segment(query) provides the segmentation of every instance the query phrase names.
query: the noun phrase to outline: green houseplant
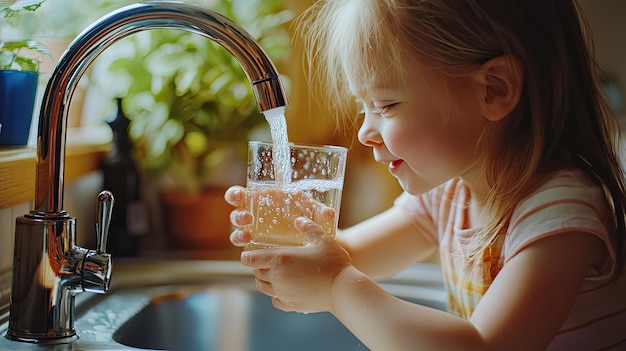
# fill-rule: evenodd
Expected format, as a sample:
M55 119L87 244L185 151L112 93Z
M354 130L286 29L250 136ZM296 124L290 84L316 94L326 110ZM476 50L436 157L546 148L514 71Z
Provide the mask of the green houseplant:
M21 51L26 50L33 51L42 55L50 56L50 53L46 47L37 40L14 40L6 41L0 39L0 70L12 70L38 72L41 61L40 57L29 55L23 55ZM20 13L24 12L37 10L45 0L0 0L0 18L2 18L8 23L14 23L18 21Z
M0 145L23 145L27 143L35 103L35 99L38 82L39 65L42 60L42 55L51 56L47 48L36 40L13 40L7 41L0 39L0 125ZM36 10L44 0L0 0L0 18L4 19L6 23L17 22L20 12Z
M111 60L107 70L117 86L125 86L116 93L123 96L123 108L131 122L129 133L135 144L136 158L146 177L158 187L168 234L177 235L171 231L180 230L182 235L193 235L194 230L183 226L195 224L200 232L196 238L177 240L187 246L202 247L207 238L207 227L223 241L227 238L229 206L224 207L223 194L225 186L245 181L246 149L250 133L259 128L267 127L267 121L258 111L249 82L242 68L226 50L212 41L196 34L175 30L159 29L138 33L115 44L121 54ZM290 45L290 36L285 25L292 19L291 13L282 9L283 0L214 0L201 3L238 23L257 39L273 61L278 66L288 58ZM165 215L181 212L186 216L180 219L168 219ZM180 210L169 205L171 201L183 206Z
M191 191L198 191L215 181L214 166L231 155L232 147L238 148L235 153L242 160L250 131L267 124L264 117L259 113L251 91L251 86L239 64L226 50L212 41L193 33L174 30L150 30L130 37L122 44L125 55L110 62L109 71L115 82L127 82L127 90L121 92L125 111L131 120L130 134L137 144L139 151L138 159L147 174L159 176L166 183L173 187L184 188ZM216 1L206 1L212 9L240 24L255 37L274 62L279 65L288 57L290 44L290 37L284 25L292 18L290 13L282 10L283 0L220 0Z

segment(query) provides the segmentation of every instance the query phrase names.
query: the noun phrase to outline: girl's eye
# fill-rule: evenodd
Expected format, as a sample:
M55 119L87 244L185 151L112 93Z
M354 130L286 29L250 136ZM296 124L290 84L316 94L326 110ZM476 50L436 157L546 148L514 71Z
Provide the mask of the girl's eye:
M394 103L380 107L375 107L372 111L373 113L384 116L385 115L387 115L390 111L391 109L397 105L397 103Z

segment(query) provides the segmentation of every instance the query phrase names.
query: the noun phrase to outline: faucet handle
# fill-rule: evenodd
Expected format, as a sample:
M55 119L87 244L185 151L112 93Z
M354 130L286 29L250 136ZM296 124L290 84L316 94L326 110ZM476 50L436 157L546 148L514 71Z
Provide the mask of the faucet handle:
M110 254L106 253L107 238L109 229L114 201L113 195L110 191L104 190L97 195L96 224L97 246L96 251L88 251L83 261L82 274L82 290L97 293L104 293L109 290L111 275L112 263Z
M104 189L97 197L96 229L97 241L97 253L102 253L106 252L106 249L108 233L111 220L112 210L114 203L114 195L109 191Z

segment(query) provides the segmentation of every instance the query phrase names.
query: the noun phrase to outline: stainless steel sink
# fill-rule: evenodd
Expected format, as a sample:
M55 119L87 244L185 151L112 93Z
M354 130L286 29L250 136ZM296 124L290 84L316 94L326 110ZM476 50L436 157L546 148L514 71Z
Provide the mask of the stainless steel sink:
M269 298L255 291L251 271L236 261L129 261L115 264L111 291L106 295L93 295L77 302L75 326L80 337L72 346L70 350L136 350L140 349L182 351L218 351L347 350L369 350L329 313L302 314L277 310L273 307ZM381 283L383 287L398 297L439 309L446 309L445 297L438 267L433 265L413 265L393 278ZM0 349L4 350L8 342L15 346L16 342L0 341ZM16 350L30 350L24 347Z
M333 316L326 313L309 315L283 312L275 309L267 296L255 292L228 287L213 286L194 292L182 292L177 291L158 297L120 327L113 335L114 340L125 345L147 349L186 350L260 350L297 350L301 351L316 350L354 350L363 349L359 341L338 322Z

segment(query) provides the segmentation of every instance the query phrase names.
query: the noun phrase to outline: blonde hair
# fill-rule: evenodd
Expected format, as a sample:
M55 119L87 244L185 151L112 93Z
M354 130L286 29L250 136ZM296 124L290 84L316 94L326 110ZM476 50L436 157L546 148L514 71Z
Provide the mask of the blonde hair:
M323 104L336 111L347 111L351 97L347 84L346 71L354 78L358 74L359 88L367 89L369 79L381 73L400 76L411 67L407 63L417 59L448 78L462 78L490 59L504 55L516 57L523 67L524 81L520 102L506 120L497 148L481 149L487 156L485 176L491 187L487 202L491 210L486 225L479 233L475 255L489 246L499 233L506 229L507 221L517 204L537 183L536 175L550 166L547 161L576 165L588 172L607 192L608 201L614 210L616 231L618 259L624 261L624 215L626 181L616 153L618 126L601 96L597 82L598 67L593 59L588 27L576 0L457 0L319 0L303 15L299 27L308 48L309 80L323 84ZM486 140L495 135L487 126Z

